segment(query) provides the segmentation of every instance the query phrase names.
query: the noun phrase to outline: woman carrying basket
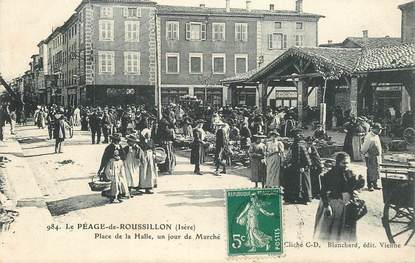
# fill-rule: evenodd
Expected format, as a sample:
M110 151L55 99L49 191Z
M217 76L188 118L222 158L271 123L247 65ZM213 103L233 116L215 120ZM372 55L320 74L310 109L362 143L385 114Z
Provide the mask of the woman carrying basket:
M115 134L110 136L111 142L105 149L103 155L101 159L101 163L97 173L101 180L109 181L110 180L104 172L104 171L106 167L109 163L111 159L114 155L114 151L117 150L119 151L119 156L121 160L125 160L124 150L123 152L120 144L121 140L121 135L119 134ZM109 192L110 191L103 191L102 194L104 196L108 196Z

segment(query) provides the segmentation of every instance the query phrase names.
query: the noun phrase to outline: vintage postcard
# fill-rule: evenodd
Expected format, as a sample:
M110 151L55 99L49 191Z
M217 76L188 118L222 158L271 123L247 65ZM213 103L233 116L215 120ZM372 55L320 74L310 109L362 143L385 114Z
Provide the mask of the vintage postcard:
M0 263L24 262L195 262L415 262L415 1L409 0L55 0L0 0Z

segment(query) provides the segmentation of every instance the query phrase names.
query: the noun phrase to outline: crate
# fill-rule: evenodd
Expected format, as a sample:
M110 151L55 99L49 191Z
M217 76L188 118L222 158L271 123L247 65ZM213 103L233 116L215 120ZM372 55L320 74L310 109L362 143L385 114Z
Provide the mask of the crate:
M392 140L388 145L389 152L390 151L403 151L407 150L407 144L405 140Z

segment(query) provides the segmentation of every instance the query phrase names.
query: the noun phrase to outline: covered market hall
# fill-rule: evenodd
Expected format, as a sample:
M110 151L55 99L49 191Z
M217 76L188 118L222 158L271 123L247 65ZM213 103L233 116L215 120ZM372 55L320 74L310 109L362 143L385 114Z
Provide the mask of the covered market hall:
M369 48L333 48L317 47L311 48L293 47L289 49L270 63L257 69L222 80L221 84L229 87L228 97L235 98L242 89L256 87L259 107L263 110L269 105L269 98L272 93L282 87L295 87L297 91L297 108L299 121L304 121L307 117L304 109L307 105L310 94L316 89L319 103L327 104L329 108L339 104L351 114L360 115L368 111L372 111L398 103L402 111L413 111L415 107L415 43ZM378 87L400 87L400 97L386 95L386 103L390 99L389 104L379 101L376 95L377 90L382 90ZM415 123L415 114L411 114L412 127ZM337 101L335 96L343 98L341 102ZM325 122L324 117L320 116L320 121ZM236 104L234 99L232 104Z

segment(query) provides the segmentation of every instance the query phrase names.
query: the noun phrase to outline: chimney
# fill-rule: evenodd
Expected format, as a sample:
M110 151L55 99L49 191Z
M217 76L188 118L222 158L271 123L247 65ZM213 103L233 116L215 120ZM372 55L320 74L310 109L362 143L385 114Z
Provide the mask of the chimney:
M230 12L230 0L226 0L226 12Z
M246 0L246 9L247 11L251 11L251 0Z
M362 31L363 33L363 40L367 41L368 39L368 30L364 30Z
M270 11L274 11L275 10L274 5L275 4L270 4L269 9Z
M328 40L328 44L332 44L334 42L332 40Z
M303 0L296 0L296 12L300 13L303 12Z
M201 8L205 8L206 7L205 4L201 3L200 6Z

